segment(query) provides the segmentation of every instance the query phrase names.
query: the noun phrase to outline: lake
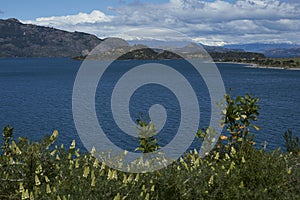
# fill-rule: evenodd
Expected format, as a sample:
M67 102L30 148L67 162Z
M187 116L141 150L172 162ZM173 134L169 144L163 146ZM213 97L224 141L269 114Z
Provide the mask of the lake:
M15 137L24 136L32 140L41 140L45 134L51 134L54 129L59 131L59 142L68 143L75 139L80 147L82 146L74 124L72 112L72 94L75 77L82 62L64 58L17 58L13 59L0 59L0 126L3 127L8 124L14 128ZM226 90L234 96L247 94L252 94L259 98L260 111L259 120L255 123L261 127L261 131L255 133L255 140L259 147L265 140L269 150L284 146L283 133L289 128L300 137L300 71L272 69L249 68L244 65L225 63L218 63L217 65L225 85ZM170 112L164 129L172 133L177 126L174 122L178 119L178 103L172 93L157 85L145 86L134 93L130 110L133 120L138 117L140 112L146 112L153 102L163 104ZM113 69L107 73L106 82L103 87L107 87L105 92L112 88L114 82L127 67L133 63L137 65L142 64L146 61L118 61L117 65L122 67ZM210 111L207 91L203 90L201 105L201 129L208 125L207 119ZM115 143L122 144L138 145L135 140L129 141L124 135L117 135ZM97 89L96 100L96 106L97 114L110 117L108 113L100 114L98 108L104 105ZM118 130L111 120L103 121L106 130L114 132ZM172 138L171 134L160 135L159 140L160 144L167 144ZM191 80L195 79L194 71L185 71ZM176 61L164 61L165 64L176 65ZM205 87L204 81L198 87Z

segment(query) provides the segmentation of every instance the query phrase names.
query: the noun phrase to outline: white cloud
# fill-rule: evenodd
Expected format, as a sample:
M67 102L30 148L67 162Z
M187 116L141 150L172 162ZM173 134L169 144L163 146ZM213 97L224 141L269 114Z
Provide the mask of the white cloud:
M300 27L300 4L298 1L268 0L238 0L232 3L224 0L217 0L210 2L199 0L171 0L167 3L158 4L146 3L132 4L124 5L119 7L109 8L116 15L108 15L100 11L96 10L90 13L80 13L76 15L58 16L40 18L30 21L25 22L64 29L72 31L78 30L98 35L99 37L116 36L122 37L126 39L140 38L173 39L170 32L161 32L162 28L167 28L179 31L193 38L194 41L200 41L206 44L240 43L257 42L280 42L290 42L299 43ZM154 27L150 33L140 33L133 37L137 27ZM124 34L129 31L131 34Z
M59 16L45 17L38 18L33 21L27 21L27 23L33 23L41 25L48 25L59 26L67 24L68 25L74 25L87 23L91 23L91 24L95 23L99 23L110 22L113 20L113 16L106 16L103 12L96 10L95 10L90 13L91 14L83 13L81 12L76 15Z

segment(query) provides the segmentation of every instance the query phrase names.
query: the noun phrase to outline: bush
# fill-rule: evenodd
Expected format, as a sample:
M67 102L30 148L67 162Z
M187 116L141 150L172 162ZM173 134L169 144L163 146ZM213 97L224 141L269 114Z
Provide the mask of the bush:
M80 153L74 140L67 148L63 145L58 146L55 142L58 136L57 130L40 142L32 142L24 138L13 139L13 128L8 126L3 129L2 151L0 158L0 199L98 199L112 199L116 200L127 199L264 199L300 199L300 162L299 154L293 153L297 148L298 140L292 137L290 132L285 137L288 143L287 149L292 152L281 152L280 150L269 152L253 148L253 137L251 137L251 128L259 128L251 125L256 121L258 113L257 99L248 95L234 99L226 95L226 107L222 124L228 131L228 135L221 136L215 149L205 157L201 159L196 149L183 155L179 160L174 162L165 168L151 173L140 173L136 174L121 172L110 168L96 158L94 149L89 153ZM155 135L145 143L151 142L150 149L138 149L142 151L153 151L152 146L156 147ZM198 136L204 137L207 131L199 131ZM141 127L147 127L147 124L140 123Z

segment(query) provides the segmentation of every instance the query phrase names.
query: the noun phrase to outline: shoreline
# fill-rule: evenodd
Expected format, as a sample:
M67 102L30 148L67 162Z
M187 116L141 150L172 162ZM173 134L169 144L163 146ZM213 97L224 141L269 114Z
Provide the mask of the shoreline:
M250 63L234 62L214 62L217 63L223 63L236 64L245 65L245 67L252 68L267 69L271 69L286 70L293 70L297 71L300 70L300 68L286 68L282 67L268 66L262 66L254 63Z

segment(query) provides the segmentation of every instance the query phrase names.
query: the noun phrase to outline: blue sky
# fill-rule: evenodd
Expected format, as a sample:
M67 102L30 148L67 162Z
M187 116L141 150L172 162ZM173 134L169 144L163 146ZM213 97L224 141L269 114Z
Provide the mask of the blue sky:
M299 0L153 0L151 1L141 0L51 0L0 0L0 18L4 19L13 17L18 19L25 23L30 23L40 25L53 27L70 31L80 31L94 34L101 38L113 36L118 37L122 37L128 40L139 39L147 39L176 40L177 36L172 37L172 33L168 29L184 34L193 39L193 41L211 45L219 45L237 43L247 43L258 42L277 43L284 42L300 44L300 4ZM152 27L151 34L136 30L144 27ZM141 33L134 36L132 34L137 32ZM131 35L124 33L130 31Z
M113 7L122 6L126 4L131 4L148 2L150 1L142 0L137 1L135 0L0 0L1 4L0 9L3 13L2 12L1 18L17 18L23 20L29 20L34 19L40 17L44 17L64 15L76 14L80 12L90 12L94 10L100 10L105 13L114 14L106 8ZM151 3L161 3L168 2L168 0L152 0Z

